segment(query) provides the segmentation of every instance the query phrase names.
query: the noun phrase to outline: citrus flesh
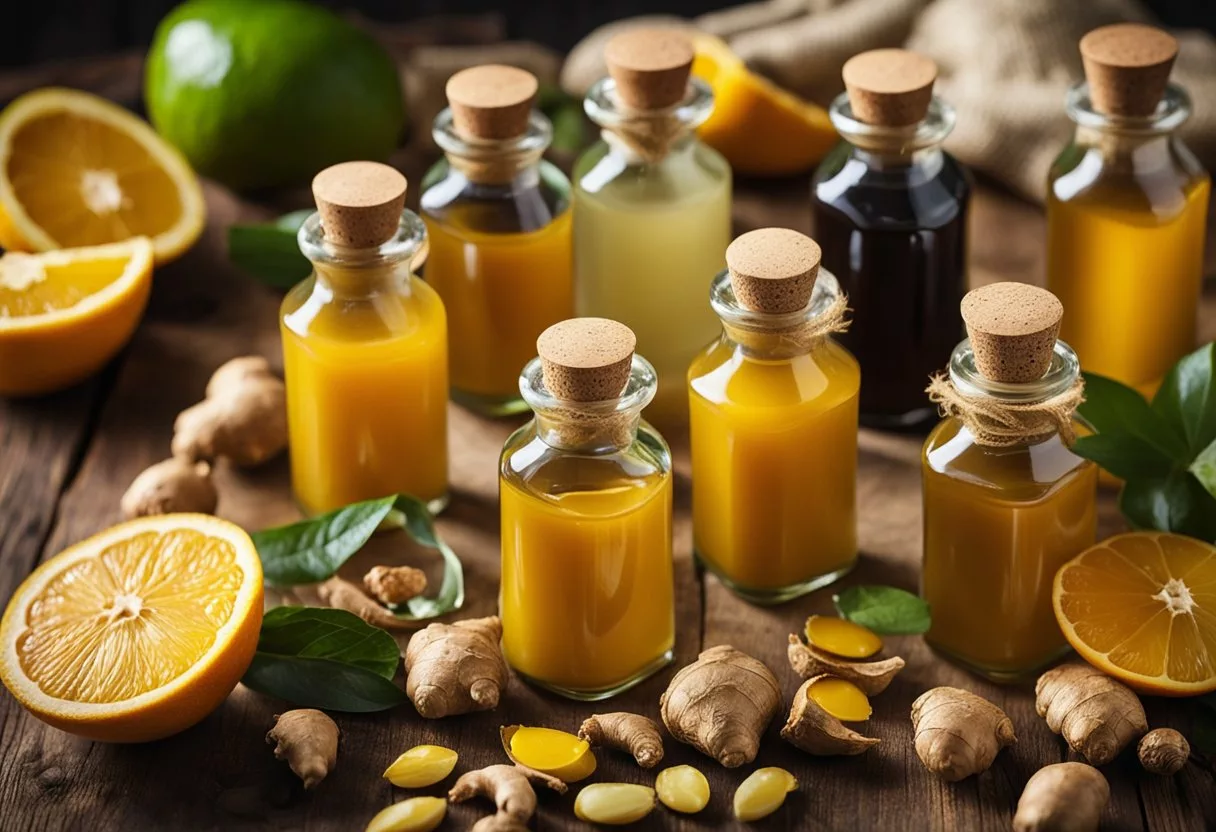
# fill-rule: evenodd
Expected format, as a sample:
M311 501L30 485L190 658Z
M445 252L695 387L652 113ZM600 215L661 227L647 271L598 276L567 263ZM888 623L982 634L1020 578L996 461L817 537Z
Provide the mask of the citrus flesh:
M221 704L247 669L256 648L262 615L262 575L257 553L245 532L233 524L205 515L178 514L137 519L111 528L74 546L38 567L12 596L0 626L0 677L13 696L39 719L71 733L102 741L131 742L159 739L191 727Z
M1115 536L1093 546L1063 566L1056 575L1053 590L1053 606L1064 635L1081 656L1096 667L1141 692L1174 696L1193 695L1216 690L1216 547L1196 539L1168 533L1139 531Z
M0 115L0 242L7 250L42 251L67 247L92 246L143 236L150 237L158 264L181 255L200 236L206 215L199 183L183 157L136 116L105 100L80 91L46 88L16 98Z

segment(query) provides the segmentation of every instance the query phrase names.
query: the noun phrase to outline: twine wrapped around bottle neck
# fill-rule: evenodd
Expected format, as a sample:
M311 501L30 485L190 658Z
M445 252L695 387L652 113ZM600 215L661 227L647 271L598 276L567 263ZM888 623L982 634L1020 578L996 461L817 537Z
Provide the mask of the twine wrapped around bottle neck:
M617 124L602 127L605 140L620 147L646 164L655 164L665 159L675 144L690 133L690 126L671 111L635 113L621 119Z
M731 322L723 322L730 339L749 352L788 355L805 354L826 337L847 331L851 323L847 316L849 311L847 295L837 293L828 307L818 314L789 326L763 327Z
M978 444L990 447L1005 448L1037 442L1058 433L1065 445L1071 446L1076 438L1073 422L1077 408L1084 402L1084 380L1079 378L1063 392L1037 402L1016 402L989 395L973 396L961 393L945 373L939 373L932 377L926 391L931 401L936 404L943 416L956 418L967 428Z
M640 419L640 412L618 411L610 408L569 404L554 408L542 413L537 413L537 422L540 435L547 444L568 450L601 451L626 448L632 443L636 435Z

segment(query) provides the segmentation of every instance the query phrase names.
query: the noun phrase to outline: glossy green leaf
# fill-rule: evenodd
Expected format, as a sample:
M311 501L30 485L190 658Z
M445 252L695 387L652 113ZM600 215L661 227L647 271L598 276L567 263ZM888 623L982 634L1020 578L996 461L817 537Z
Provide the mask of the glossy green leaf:
M885 586L864 585L849 588L834 596L833 601L840 616L880 634L922 634L930 628L931 620L929 604L917 595L895 587Z
M1175 471L1164 477L1144 477L1126 481L1120 497L1120 510L1135 528L1173 532L1208 541L1216 541L1216 503L1195 477L1186 471Z
M337 660L357 666L389 679L395 675L400 659L400 650L394 638L384 630L368 624L355 614L339 609L296 606L279 606L267 612L263 619L257 650L264 653L304 658Z
M297 211L286 215L271 223L230 226L228 233L229 260L262 282L275 288L289 289L311 274L311 264L298 248L297 232L312 211Z
M1168 460L1177 462L1186 457L1187 448L1180 429L1168 422L1135 390L1114 380L1096 374L1085 373L1085 401L1078 410L1079 415L1096 433L1117 436L1127 435L1157 450Z
M285 526L256 532L251 536L262 561L265 581L272 586L284 587L322 581L332 576L353 555L360 550L389 514L398 498L394 495L374 500L356 503L320 516Z
M1189 467L1189 471L1212 496L1216 499L1216 441L1213 441L1198 455Z
M1209 343L1179 361L1166 376L1152 403L1153 410L1165 421L1177 427L1185 438L1188 458L1193 458L1216 441L1216 343Z
M1146 476L1167 476L1174 466L1173 462L1156 448L1138 437L1123 433L1111 432L1092 435L1078 438L1072 448L1075 453L1096 463L1111 474L1125 480Z
M414 541L439 551L444 561L444 570L440 588L435 597L419 596L408 600L405 604L393 607L394 613L402 619L425 619L439 616L461 607L464 602L464 584L462 564L454 552L436 533L431 514L424 503L408 495L399 495L394 502L393 508L394 514L399 515L404 528Z

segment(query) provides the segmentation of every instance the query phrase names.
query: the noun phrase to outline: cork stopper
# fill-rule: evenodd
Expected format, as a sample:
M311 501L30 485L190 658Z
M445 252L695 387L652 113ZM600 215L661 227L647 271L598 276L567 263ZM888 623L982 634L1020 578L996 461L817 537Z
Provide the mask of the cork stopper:
M469 68L455 73L447 82L446 95L452 111L455 131L465 139L500 140L515 138L527 132L529 116L538 90L537 78L527 71L509 66L492 64Z
M552 325L541 334L536 344L541 361L545 386L558 399L580 402L592 402L610 400L620 396L629 379L636 340L634 333L626 326L613 320L601 318L573 318Z
M658 110L674 106L684 99L695 53L691 41L684 33L667 29L632 29L614 36L606 45L604 55L610 75L616 83L617 95L626 107L635 110Z
M1006 383L1025 383L1040 380L1049 369L1063 314L1062 304L1050 291L1023 283L1003 282L985 286L971 291L962 299L961 310L980 373L989 380Z
M932 96L933 86L937 76L937 66L930 58L902 49L888 48L868 51L854 56L843 65L842 74L854 117L864 123L877 126L902 127L916 124L925 118Z
M390 166L375 162L355 161L337 164L323 170L314 177L312 187L325 239L332 244L354 248L377 248L396 234L404 207L407 182L402 174Z
M1157 28L1142 24L1125 23L1105 26L1087 33L1081 40L1079 46L1093 104L1097 111L1113 116L1146 117L1154 113L1166 89L1171 69L1178 52L1178 44L1173 36Z
M795 312L805 308L810 300L820 266L821 252L819 245L809 237L791 229L781 228L765 228L748 232L735 239L726 250L726 261L735 296L744 307L758 312L778 314Z

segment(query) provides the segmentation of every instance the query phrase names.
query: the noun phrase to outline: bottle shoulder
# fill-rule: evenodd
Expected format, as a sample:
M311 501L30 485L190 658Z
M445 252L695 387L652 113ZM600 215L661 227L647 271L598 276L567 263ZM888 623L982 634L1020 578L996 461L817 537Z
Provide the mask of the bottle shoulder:
M576 198L633 209L668 208L684 203L728 199L731 188L731 170L721 153L691 137L689 145L677 148L656 163L638 163L601 138L583 153L576 162L572 172Z
M446 312L438 293L426 282L411 274L402 284L357 297L337 297L314 274L288 292L280 306L280 320L285 329L302 338L347 342L369 342L414 337L430 340L446 338Z
M757 358L724 335L699 353L690 366L687 380L693 394L712 404L751 409L811 406L817 410L830 408L855 398L860 387L860 366L848 349L832 338L825 338L804 354L779 358Z
M1178 136L1167 136L1130 148L1113 141L1107 143L1075 140L1069 143L1054 160L1048 175L1048 209L1067 204L1100 208L1105 213L1121 215L1130 222L1138 215L1153 223L1173 218L1199 203L1205 208L1210 185L1210 174Z
M541 230L568 214L571 200L571 184L561 170L547 160L541 160L535 170L522 174L512 183L497 185L478 184L471 181L445 158L435 163L425 177L420 202L420 212L427 221L452 228L491 234L527 233Z
M628 486L644 488L658 487L670 481L672 469L671 452L666 442L658 432L645 421L640 424L634 439L626 448L606 453L588 453L555 447L545 442L539 434L536 421L532 420L516 431L506 442L500 456L500 475L503 480L524 491L541 496L556 496L571 492L613 491Z
M817 222L843 219L854 226L880 230L935 229L954 223L964 217L969 206L972 184L971 173L946 151L936 151L908 165L877 167L850 145L842 142L820 165L812 179L812 206Z

